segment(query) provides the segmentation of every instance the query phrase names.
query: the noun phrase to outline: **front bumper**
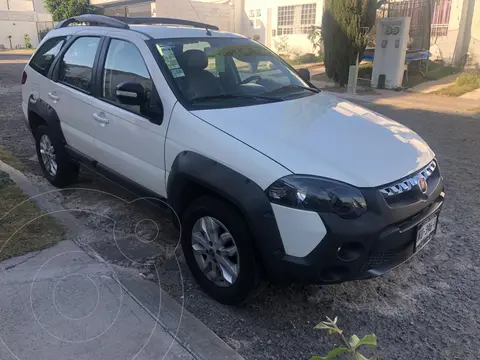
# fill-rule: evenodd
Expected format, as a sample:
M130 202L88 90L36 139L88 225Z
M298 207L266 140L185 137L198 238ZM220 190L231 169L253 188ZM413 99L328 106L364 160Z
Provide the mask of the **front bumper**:
M380 192L374 189L363 191L370 209L359 218L352 220L342 219L334 214L319 214L327 230L327 234L314 249L306 257L298 257L287 255L279 250L269 261L269 274L272 280L318 284L329 284L370 278L382 275L404 262L418 252L415 248L418 225L435 214L439 215L444 201L444 191L443 179L439 178L435 188L430 190L428 194L422 200L408 205L395 207L387 204Z

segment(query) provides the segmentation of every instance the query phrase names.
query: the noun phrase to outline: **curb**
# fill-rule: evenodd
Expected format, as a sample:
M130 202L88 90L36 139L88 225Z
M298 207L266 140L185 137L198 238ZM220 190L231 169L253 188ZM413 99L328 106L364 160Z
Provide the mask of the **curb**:
M168 333L173 336L178 343L197 360L243 360L243 358L203 323L189 312L156 284L148 280L140 278L135 270L114 266L119 284L132 299L136 302ZM67 211L57 212L65 208L47 200L44 196L38 196L50 190L34 184L28 179L26 175L0 160L0 170L9 174L11 180L36 203L40 209L46 212L56 212L51 215L73 234L78 234L86 230L85 226L79 223L77 219ZM99 254L89 247L85 248L85 245L74 241L76 245L95 261L107 263Z

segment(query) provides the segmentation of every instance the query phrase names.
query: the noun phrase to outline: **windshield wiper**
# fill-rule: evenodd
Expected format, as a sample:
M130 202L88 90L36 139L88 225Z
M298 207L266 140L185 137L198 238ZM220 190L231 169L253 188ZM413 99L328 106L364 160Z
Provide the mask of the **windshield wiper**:
M318 93L321 91L318 89L309 87L305 87L300 85L290 84L292 85L287 85L268 92L262 94L272 94L286 90L291 89L299 89L306 90L310 91L314 93Z
M266 100L270 102L276 102L281 101L281 99L258 95L238 94L217 94L219 95L215 95L198 97L191 99L192 103L196 102L213 100L236 99L247 99L262 100Z

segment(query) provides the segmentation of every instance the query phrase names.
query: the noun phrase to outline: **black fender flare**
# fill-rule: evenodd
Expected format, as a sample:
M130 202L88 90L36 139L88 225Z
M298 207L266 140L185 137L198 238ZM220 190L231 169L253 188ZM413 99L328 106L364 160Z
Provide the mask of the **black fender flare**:
M47 125L52 131L52 135L55 136L56 140L61 142L62 144L66 144L61 125L59 117L55 110L46 102L40 98L34 99L32 95L31 95L28 102L28 109L29 119L28 119L32 132L35 130L32 127L32 120L30 117L30 113L34 113L45 121Z
M234 170L218 162L200 154L190 151L185 151L178 154L172 165L167 184L167 198L170 204L181 215L187 205L181 202L182 194L192 182L205 188L236 206L244 217L254 238L254 246L258 250L263 266L267 272L274 271L275 265L285 254L283 245L271 204L263 189L255 182Z

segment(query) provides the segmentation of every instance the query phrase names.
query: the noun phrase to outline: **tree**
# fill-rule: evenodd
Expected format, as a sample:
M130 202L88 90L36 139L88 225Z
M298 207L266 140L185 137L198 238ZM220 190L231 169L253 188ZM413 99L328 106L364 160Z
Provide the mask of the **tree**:
M53 21L61 21L61 20L87 13L93 13L93 7L89 4L89 0L44 0L46 9L52 14Z
M348 82L349 66L355 64L358 53L360 60L363 56L363 53L367 44L367 35L372 26L375 24L377 9L386 1L370 0L326 0L326 5L322 21L322 37L324 45L325 59L324 61L328 77L332 79L341 86L345 86Z

